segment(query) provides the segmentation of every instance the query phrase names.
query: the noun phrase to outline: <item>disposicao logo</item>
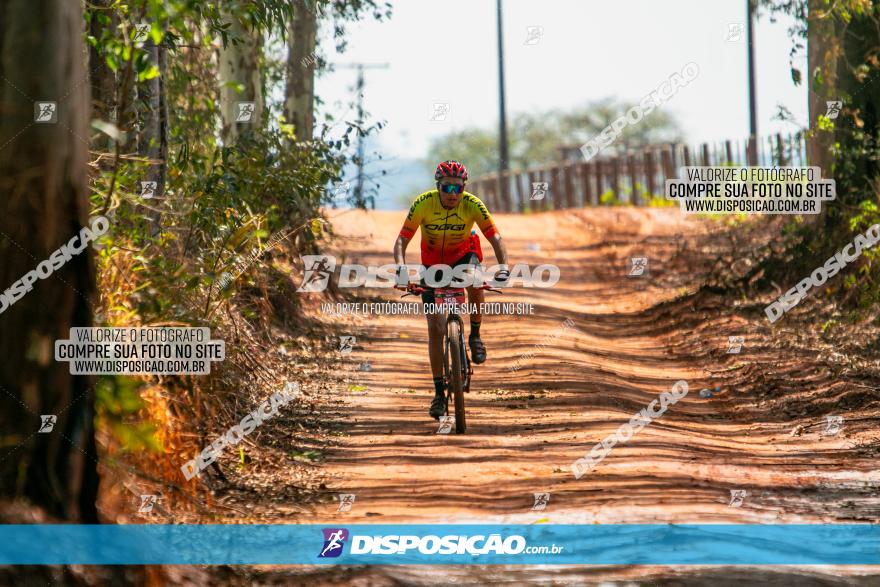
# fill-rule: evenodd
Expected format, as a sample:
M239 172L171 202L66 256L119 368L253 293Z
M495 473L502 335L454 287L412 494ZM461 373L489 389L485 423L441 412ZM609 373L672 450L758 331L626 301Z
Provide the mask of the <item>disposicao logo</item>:
M486 535L407 535L350 535L346 528L323 528L324 544L318 558L339 557L343 552L346 543L350 537L349 555L411 555L414 550L421 555L467 555L471 556L492 555L557 555L564 551L564 546L551 545L529 546L524 536L512 535L505 537L497 533Z
M349 536L349 531L344 528L323 528L324 540L323 547L318 558L333 558L338 557L342 554L344 545Z

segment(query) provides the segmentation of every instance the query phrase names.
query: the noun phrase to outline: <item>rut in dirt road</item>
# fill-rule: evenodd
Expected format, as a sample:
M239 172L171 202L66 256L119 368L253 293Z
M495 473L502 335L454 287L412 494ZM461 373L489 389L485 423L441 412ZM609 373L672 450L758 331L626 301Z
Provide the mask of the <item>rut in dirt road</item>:
M507 288L498 301L531 304L532 314L485 316L482 334L490 359L476 368L467 402L468 430L466 435L437 435L437 423L426 415L432 392L423 315L316 316L356 335L356 350L339 364L349 375L350 388L339 391L348 398L351 432L324 468L338 481L330 490L357 495L347 521L528 521L543 518L552 523L811 521L824 516L822 493L876 481L869 462L847 458L847 470L815 468L816 442L832 464L835 449L847 447L844 439L794 437L747 401L748 389L730 389L721 373L725 364L708 361L703 346L722 347L739 326L724 317L724 307L717 308L717 326L695 341L694 330L706 326L707 319L681 301L698 287L707 264L694 245L708 228L669 209L594 209L526 215L500 215L496 218L514 263L558 264L562 278L554 288ZM332 220L348 262L378 265L390 262L390 247L402 218L401 212L338 212ZM625 443L617 445L593 471L576 480L569 466L680 379L688 381L689 393ZM641 277L627 276L629 257L647 257L647 269ZM544 511L532 511L535 493L551 494ZM334 505L317 514L320 519L337 517ZM749 356L720 356L720 362L747 361ZM721 391L702 398L699 390L718 386ZM381 300L399 301L390 291ZM483 265L495 262L489 251Z

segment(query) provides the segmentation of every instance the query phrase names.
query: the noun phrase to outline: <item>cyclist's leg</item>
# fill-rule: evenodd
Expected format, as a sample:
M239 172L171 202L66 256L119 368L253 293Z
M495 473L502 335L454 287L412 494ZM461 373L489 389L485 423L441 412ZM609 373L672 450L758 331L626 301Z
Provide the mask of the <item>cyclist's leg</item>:
M475 364L480 364L486 361L486 349L480 337L480 329L482 322L482 314L481 309L485 299L484 290L468 287L467 290L469 306L476 309L469 315L470 329L469 344L471 351L471 356ZM462 264L475 265L480 265L479 256L474 252L470 252L455 263L455 267Z
M445 326L444 316L435 312L431 313L427 312L428 304L434 304L434 294L432 289L422 294L428 329L428 343L429 359L434 383L435 393L428 415L437 419L446 413L446 402L443 367L444 355L443 343Z
M485 298L483 290L468 288L468 297L469 303L475 306L476 310L470 316L470 334L468 339L471 352L471 356L475 364L481 364L485 362L487 355L485 347L480 336L480 330L482 323L482 313L480 310Z
M444 316L440 314L427 314L429 341L429 357L433 378L443 377L443 363L444 355L443 340L445 332L445 323Z
M470 316L471 331L473 334L473 328L474 324L479 325L482 321L482 313L481 309L485 299L484 290L469 287L467 289L469 306L477 308Z

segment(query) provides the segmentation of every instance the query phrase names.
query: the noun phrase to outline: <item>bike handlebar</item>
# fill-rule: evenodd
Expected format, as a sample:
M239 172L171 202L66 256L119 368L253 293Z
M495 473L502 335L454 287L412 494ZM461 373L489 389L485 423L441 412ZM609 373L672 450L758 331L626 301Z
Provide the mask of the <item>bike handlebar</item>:
M406 286L395 285L394 289L407 292L403 297L410 295L419 295L435 288L425 288L415 284L410 284ZM478 287L474 287L473 289L486 290L504 295L502 291L487 284L483 285ZM451 288L454 289L468 289L466 288Z

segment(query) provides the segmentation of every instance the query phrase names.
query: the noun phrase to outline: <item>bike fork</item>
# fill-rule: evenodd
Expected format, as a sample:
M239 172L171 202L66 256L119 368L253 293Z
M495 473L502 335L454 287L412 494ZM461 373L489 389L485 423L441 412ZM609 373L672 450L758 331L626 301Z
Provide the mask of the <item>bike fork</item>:
M465 341L463 325L460 331L460 346L462 358L462 370L463 388L464 392L469 392L471 377L473 370L469 358Z

